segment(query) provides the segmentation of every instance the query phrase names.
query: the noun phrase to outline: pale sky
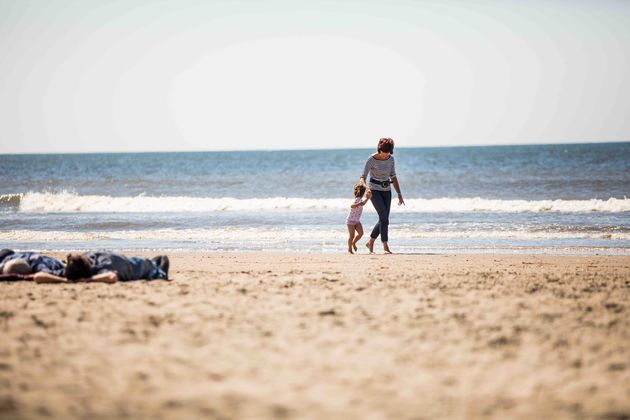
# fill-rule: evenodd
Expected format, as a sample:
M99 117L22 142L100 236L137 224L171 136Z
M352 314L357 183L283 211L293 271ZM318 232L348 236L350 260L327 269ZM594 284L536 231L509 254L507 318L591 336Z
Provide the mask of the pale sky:
M630 0L512 0L274 1L191 1L0 0L0 153L130 151L373 148L380 137L394 137L398 146L425 146L630 141Z

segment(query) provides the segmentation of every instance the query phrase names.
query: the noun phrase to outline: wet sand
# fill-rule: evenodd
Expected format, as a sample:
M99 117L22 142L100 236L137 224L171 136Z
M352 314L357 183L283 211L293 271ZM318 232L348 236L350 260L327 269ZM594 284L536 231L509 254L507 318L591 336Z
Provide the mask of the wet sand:
M30 282L0 283L0 418L192 418L407 419L444 417L539 418L628 418L630 414L630 257L589 256L459 255L356 255L243 253L171 253L171 282L158 281L105 284L38 285Z

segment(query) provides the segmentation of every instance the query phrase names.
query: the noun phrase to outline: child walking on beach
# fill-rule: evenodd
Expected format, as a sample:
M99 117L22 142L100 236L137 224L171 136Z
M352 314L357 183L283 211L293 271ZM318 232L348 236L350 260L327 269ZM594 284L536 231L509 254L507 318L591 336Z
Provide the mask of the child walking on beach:
M362 213L363 207L370 198L372 192L368 191L366 195L366 186L358 182L354 187L354 200L346 220L349 235L348 244L348 253L353 254L357 249L356 243L360 240L363 235L363 228L360 219ZM365 194L365 199L362 198ZM355 237L355 230L357 235Z

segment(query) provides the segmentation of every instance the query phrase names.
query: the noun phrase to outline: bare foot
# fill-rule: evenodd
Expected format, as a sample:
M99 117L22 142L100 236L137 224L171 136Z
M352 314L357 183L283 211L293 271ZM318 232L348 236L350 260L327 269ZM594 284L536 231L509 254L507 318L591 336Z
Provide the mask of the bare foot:
M353 254L353 250L350 246L348 249L348 252L349 254Z
M384 243L383 246L384 250L384 254L392 254L392 253L387 244Z
M358 251L358 247L357 247L356 243L357 242L353 243L353 248L356 253Z
M365 245L368 249L370 254L374 253L373 249L374 245L374 241L372 240L368 240L368 241Z

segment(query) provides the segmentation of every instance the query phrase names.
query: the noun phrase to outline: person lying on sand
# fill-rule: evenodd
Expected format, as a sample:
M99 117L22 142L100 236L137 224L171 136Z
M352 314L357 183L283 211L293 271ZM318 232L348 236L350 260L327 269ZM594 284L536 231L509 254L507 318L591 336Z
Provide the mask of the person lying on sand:
M163 279L168 281L169 260L167 256L161 255L151 259L140 257L129 257L109 252L89 252L81 254L68 254L65 272L65 278L47 273L36 273L34 280L38 283L56 283L86 281L93 282L114 283L118 281L147 280Z
M65 268L62 262L50 256L42 255L37 252L30 251L26 252L16 252L10 249L2 249L0 252L0 280L32 280L35 273L47 273L57 276L64 276Z

